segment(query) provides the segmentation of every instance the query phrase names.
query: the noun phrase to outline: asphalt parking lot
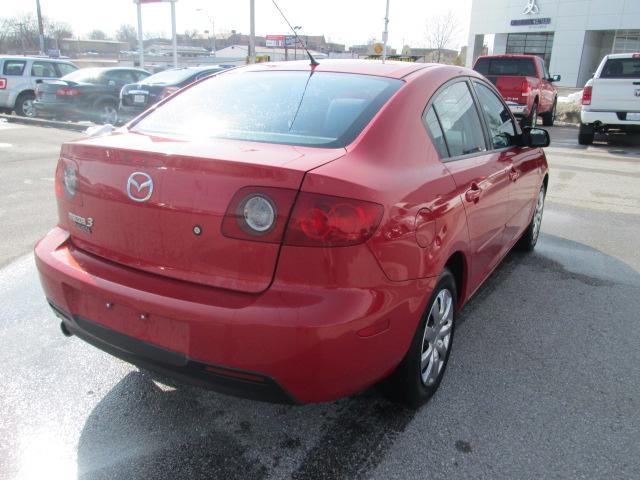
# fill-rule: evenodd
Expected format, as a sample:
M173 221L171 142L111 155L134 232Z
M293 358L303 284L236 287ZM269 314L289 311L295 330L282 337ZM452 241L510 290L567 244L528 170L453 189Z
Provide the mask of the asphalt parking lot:
M54 169L60 144L82 134L0 122L0 217L3 227L0 239L0 358L4 376L0 391L0 479L149 479L154 478L293 479L586 478L640 478L640 140L623 138L587 147L578 146L576 128L551 128L552 146L547 149L551 175L541 239L534 254L511 253L462 313L447 373L435 398L418 412L387 402L376 389L333 403L300 407L280 406L233 398L191 387L168 387L77 339L64 337L41 292L31 252L34 242L55 224Z

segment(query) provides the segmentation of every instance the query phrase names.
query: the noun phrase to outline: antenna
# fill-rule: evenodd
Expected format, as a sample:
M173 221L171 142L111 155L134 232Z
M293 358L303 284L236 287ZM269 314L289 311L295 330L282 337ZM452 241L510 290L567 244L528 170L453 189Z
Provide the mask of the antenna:
M296 31L286 17L282 11L276 3L275 0L272 0L272 2L283 18L289 27L293 32L297 42L299 41L303 47L307 54L310 60L310 65L315 68L319 63L312 55L308 49L306 44L298 35Z

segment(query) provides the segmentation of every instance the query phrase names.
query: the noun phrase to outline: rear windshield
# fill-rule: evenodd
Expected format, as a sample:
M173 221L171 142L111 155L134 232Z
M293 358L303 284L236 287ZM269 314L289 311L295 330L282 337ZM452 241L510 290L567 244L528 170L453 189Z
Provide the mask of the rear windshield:
M522 58L479 58L473 69L485 76L529 76L536 77L536 72L533 59Z
M351 143L381 107L403 85L403 81L380 77L342 73L291 71L262 71L258 72L231 72L216 76L185 90L135 124L132 130L137 132L183 138L222 138L306 146L341 147Z
M640 58L609 58L606 62L599 78L640 78Z
M172 69L163 71L150 76L141 82L141 83L149 85L158 84L164 84L171 85L180 83L197 74L208 71L204 69L198 69L180 68L178 69ZM222 68L210 71L214 73L223 69Z
M83 68L68 74L61 79L79 83L96 83L102 75L103 71L102 69L92 68Z

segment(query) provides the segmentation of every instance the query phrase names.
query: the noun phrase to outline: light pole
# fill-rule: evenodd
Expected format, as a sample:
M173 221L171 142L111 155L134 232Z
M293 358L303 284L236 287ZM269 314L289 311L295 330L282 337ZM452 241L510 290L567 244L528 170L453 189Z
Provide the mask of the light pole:
M40 5L40 1L36 0L37 16L38 25L39 33L39 40L40 54L43 55L45 54L44 28Z
M294 60L297 60L297 50L298 38L296 35L294 46ZM294 26L293 28L296 32L297 34L297 31L301 30L302 27L300 26Z
M389 18L389 0L387 0L386 3L386 12L384 20L384 30L382 34L383 44L383 48L382 59L383 63L386 60L387 52L388 28Z
M250 0L250 27L249 50L249 63L253 64L256 60L255 43L255 0Z
M212 53L215 58L216 52L216 47L215 28L215 24L213 19L209 14L208 12L201 8L197 8L196 11L204 13L211 24L211 43Z

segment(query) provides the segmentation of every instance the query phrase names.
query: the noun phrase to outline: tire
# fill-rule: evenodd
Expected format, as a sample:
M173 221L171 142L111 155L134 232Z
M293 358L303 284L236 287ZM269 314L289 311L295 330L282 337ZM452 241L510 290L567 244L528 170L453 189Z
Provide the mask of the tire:
M538 115L537 110L538 107L536 103L534 103L531 111L528 117L524 118L523 121L524 126L532 127L532 128L536 126L537 122Z
M95 113L96 121L100 124L106 124L108 123L115 126L118 121L118 112L117 105L115 102L108 100L104 100L97 103L95 109Z
M554 100L554 103L551 111L541 115L543 123L543 126L553 126L555 121L557 105L557 100Z
M33 118L36 116L35 106L34 108L33 103L35 99L35 95L31 92L22 92L18 97L16 101L15 108L16 115Z
M438 281L419 324L408 351L401 363L390 377L384 382L383 387L387 395L392 399L408 405L414 408L418 408L429 400L436 391L445 372L454 337L457 302L457 291L454 278L449 269L445 268ZM441 304L444 308L443 312L438 308ZM434 352L429 356L428 351ZM426 363L422 359L424 354ZM439 342L437 347L435 341ZM441 312L444 316L440 317Z
M530 224L527 227L522 236L516 244L518 250L529 252L533 250L537 243L539 235L542 219L546 194L546 189L543 184L538 194L536 203Z
M578 143L581 145L590 145L593 143L595 134L593 126L584 124L580 124L579 132L578 137Z

